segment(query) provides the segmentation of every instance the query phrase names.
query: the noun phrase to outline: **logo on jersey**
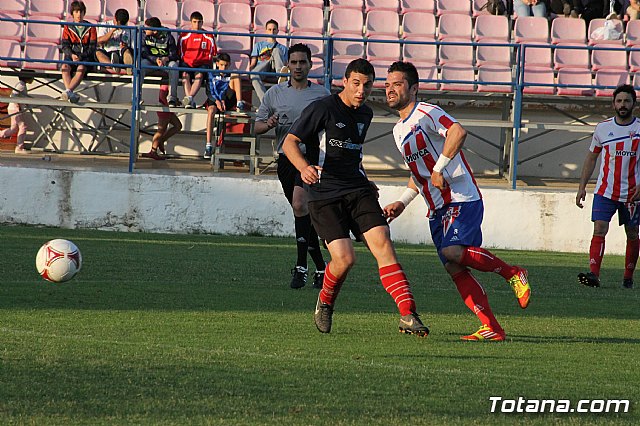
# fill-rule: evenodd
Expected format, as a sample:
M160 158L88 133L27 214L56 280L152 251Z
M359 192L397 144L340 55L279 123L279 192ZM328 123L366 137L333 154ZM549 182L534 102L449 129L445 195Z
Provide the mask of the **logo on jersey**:
M365 126L365 123L357 123L358 132L359 136L362 136Z
M341 141L336 139L330 139L328 142L329 145L335 147L352 150L361 150L361 145L359 144L352 143L352 142L350 138L345 141Z
M609 132L608 136L610 136L608 137L614 136L613 132Z
M412 163L416 161L420 158L427 156L429 154L426 148L423 148L414 153L405 156L405 162L408 164Z
M337 122L339 123L336 123L336 127L340 128L341 129L347 126L343 123L341 122Z
M616 150L615 152L615 156L620 157L635 157L636 155L636 151L630 151L620 150Z
M455 220L460 214L461 206L450 206L447 210L447 212L443 215L442 219L443 231L443 235L447 235L448 231Z

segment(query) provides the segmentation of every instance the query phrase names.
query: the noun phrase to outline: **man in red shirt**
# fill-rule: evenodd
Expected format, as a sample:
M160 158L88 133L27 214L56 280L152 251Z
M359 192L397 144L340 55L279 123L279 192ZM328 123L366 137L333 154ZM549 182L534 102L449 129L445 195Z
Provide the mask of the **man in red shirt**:
M199 68L211 68L214 59L217 54L217 48L213 36L209 34L188 32L182 34L179 42L179 46L181 59L180 67ZM194 98L201 86L204 76L203 72L195 72L185 71L183 74L183 85L185 93L183 104L185 108L195 108L196 104ZM190 15L191 30L198 31L202 31L203 17L200 12L195 11Z

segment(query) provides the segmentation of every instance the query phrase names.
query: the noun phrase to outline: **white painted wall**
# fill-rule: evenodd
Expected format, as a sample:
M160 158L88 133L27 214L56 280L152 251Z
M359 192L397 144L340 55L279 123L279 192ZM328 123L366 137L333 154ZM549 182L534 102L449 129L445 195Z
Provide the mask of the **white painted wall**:
M175 176L139 173L134 174L13 167L0 167L0 223L43 225L67 228L83 228L109 230L178 233L262 234L280 236L294 235L292 214L275 177ZM500 248L573 252L587 252L591 235L590 208L577 209L574 191L513 190L485 188L483 194L485 203L484 246ZM425 204L418 197L398 220L391 224L393 238L398 241L430 244ZM620 227L612 226L607 241L607 253L624 254L625 246L624 232ZM401 184L391 185L379 184L382 205L397 199L404 189ZM587 196L589 206L593 197Z

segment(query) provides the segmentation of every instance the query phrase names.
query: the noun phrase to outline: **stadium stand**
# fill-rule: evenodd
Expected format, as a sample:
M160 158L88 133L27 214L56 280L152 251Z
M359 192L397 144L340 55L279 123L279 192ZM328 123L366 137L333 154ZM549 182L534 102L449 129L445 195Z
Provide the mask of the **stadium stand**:
M490 41L495 42L508 43L510 40L510 31L509 22L506 16L486 15L482 15L475 18L474 35L474 40L477 42L488 42Z
M179 4L174 0L154 0L145 2L144 15L144 20L153 17L158 17L164 26L171 28L176 28L180 26L181 21L178 9Z
M27 10L27 15L32 19L39 19L52 18L58 20L60 20L64 18L67 12L67 0L58 1L52 0L29 0L29 6Z
M621 70L626 71L628 64L626 51L621 49L607 49L603 50L597 49L591 51L591 67L593 71L597 71L606 69L615 70Z
M640 45L640 20L632 20L627 22L625 35L626 46L629 47Z
M0 27L0 38L3 39L18 41L22 42L24 39L24 26L21 22L9 21L4 21ZM21 19L23 16L10 14L11 13L0 12L0 19Z
M365 0L364 4L365 8L365 12L369 13L367 12L374 10L386 10L394 12L397 14L399 10L399 0Z
M198 11L203 15L203 30L213 30L215 22L215 10L213 2L209 0L183 0L181 7L181 11L178 24L181 28L190 28L190 17L193 12Z
M471 16L471 2L468 0L437 0L437 9L436 13L438 17L446 14L460 14L467 15Z
M434 0L400 0L400 6L401 14L405 14L411 12L424 12L434 14L436 9Z
M546 18L536 17L520 17L515 21L514 28L514 36L513 38L516 43L535 43L540 42L545 43L549 43L549 30L548 21Z
M301 6L310 7L314 7L322 9L324 8L324 0L291 0L290 3L290 9L294 10L293 9Z
M557 90L557 95L572 96L593 96L594 90L589 87L582 88L577 86L592 86L592 74L590 70L586 68L568 68L562 68L558 71L557 82L559 86ZM585 53L589 53L586 50Z
M393 11L384 9L380 10L376 9L368 12L365 19L365 35L366 37L387 35L388 36L398 37L399 27L400 25L398 13Z
M544 95L551 95L555 94L555 87L552 86L555 84L553 69L549 67L529 66L525 64L523 72L523 80L525 84L532 84L534 85L524 87L523 93L527 94Z
M140 14L138 2L137 0L104 0L104 17L111 20L114 15L116 11L121 8L125 9L129 12L130 18L130 22L135 23L139 21Z
M621 84L629 84L629 75L626 71L616 70L604 69L596 72L594 82L594 86L609 86L609 88L603 88L599 87L595 89L595 93L596 97L611 97L615 87L619 86Z
M453 63L445 63L441 68L441 79L443 80L440 86L440 90L459 91L475 91L475 72L472 64Z
M466 41L470 42L472 37L472 19L470 15L456 14L445 14L440 17L438 21L438 39L442 41Z
M279 30L280 33L286 33L288 30L288 11L286 7L282 5L271 4L267 3L268 4L260 4L254 7L253 30L256 32L263 32L267 21L272 19L278 22Z
M436 20L433 14L426 12L407 12L403 17L401 31L403 38L415 37L430 38L435 40L436 28Z
M579 44L561 43L563 44L558 44L554 50L553 56L554 69L559 70L565 68L569 68L588 69L590 65L589 62L589 52L586 48L586 44Z
M623 45L623 36L616 39L612 39L595 37L595 35L599 30L603 29L607 20L603 18L599 18L597 19L592 19L589 24L587 32L588 36L588 44L592 46L604 44L609 45ZM613 23L613 28L618 34L623 35L623 22L617 19L614 19L609 21Z
M472 3L472 16L475 18L481 15L489 15L489 13L486 8L487 0L473 0Z
M332 11L336 8L350 8L357 9L361 11L364 9L364 0L330 0L330 10Z
M363 14L360 9L336 7L331 12L328 24L327 31L328 35L335 36L346 34L358 34L361 38L364 24Z
M86 7L87 11L85 15L85 20L86 20L92 23L97 23L103 20L103 4L102 0L83 0ZM111 19L111 17L107 19Z
M512 70L510 66L505 66L497 64L487 63L479 66L478 69L477 79L478 83L493 83L495 84L477 84L477 92L498 93L512 93L513 89L510 85L512 78ZM497 84L494 83L504 83L506 84Z
M402 54L404 60L414 63L424 63L437 64L437 47L433 38L423 37L410 37L404 39L405 41L416 42L430 42L433 44L425 44L403 43Z
M559 17L552 20L550 34L552 44L561 44L571 43L586 44L586 24L584 20L571 18Z
M322 36L324 29L324 13L323 9L315 7L301 5L290 10L290 19L289 34L291 35L302 32L309 33L315 33Z
M27 0L0 0L0 11L12 15L18 15L24 17L26 13L27 7Z
M218 5L217 12L217 17L216 21L217 25L217 30L225 32L238 32L249 33L252 25L252 12L249 4L239 3L222 3Z
M23 64L21 60L23 56L21 49L21 44L19 40L12 39L0 38L0 57L11 58L15 59L0 59L0 67L22 68Z

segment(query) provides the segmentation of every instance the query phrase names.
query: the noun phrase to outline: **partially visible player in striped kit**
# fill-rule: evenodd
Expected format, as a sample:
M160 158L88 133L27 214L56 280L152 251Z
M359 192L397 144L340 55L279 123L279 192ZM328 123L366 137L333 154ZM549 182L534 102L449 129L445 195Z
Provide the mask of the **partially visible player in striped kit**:
M617 87L613 94L613 105L615 116L597 124L588 153L583 166L579 188L576 197L576 205L582 209L586 194L586 186L595 168L598 158L602 155L599 173L595 189L591 219L594 223L594 230L589 252L590 262L590 272L578 274L580 284L591 287L600 287L599 275L605 247L605 238L613 215L617 212L619 225L624 225L627 238L623 284L624 288L633 288L633 275L638 258L639 248L638 232L639 214L637 201L640 196L638 166L638 150L640 146L640 120L632 115L636 102L636 94L633 87L625 84Z
M416 100L418 88L418 72L413 64L406 62L395 62L389 68L385 86L388 106L399 112L400 120L394 127L393 133L396 144L412 174L407 187L401 199L384 207L385 214L390 221L399 216L405 208L418 194L422 195L429 209L429 224L431 235L441 261L454 282L465 304L483 324L478 331L461 338L470 341L504 341L505 333L493 314L483 287L471 273L470 268L484 272L493 272L502 276L513 289L521 307L525 308L529 305L530 291L526 270L517 266L509 265L483 247L481 227L484 209L481 194L462 151L467 131L452 117L437 106Z

